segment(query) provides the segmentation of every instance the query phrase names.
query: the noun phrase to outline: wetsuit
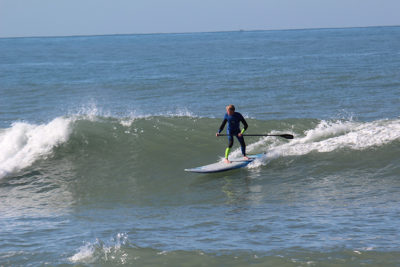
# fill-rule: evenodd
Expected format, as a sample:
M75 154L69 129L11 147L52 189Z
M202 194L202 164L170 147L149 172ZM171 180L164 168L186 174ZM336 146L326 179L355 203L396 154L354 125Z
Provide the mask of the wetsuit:
M236 112L234 112L231 116L226 113L224 117L224 119L219 129L218 133L221 133L225 126L227 122L228 124L227 130L228 140L228 147L225 152L225 158L229 158L228 157L230 150L233 145L234 138L232 137L236 136L241 146L241 149L243 156L246 156L246 147L243 136L239 137L238 134L240 133L244 134L243 133L248 127L248 125L244 118L240 113ZM240 130L240 122L242 122L244 129Z

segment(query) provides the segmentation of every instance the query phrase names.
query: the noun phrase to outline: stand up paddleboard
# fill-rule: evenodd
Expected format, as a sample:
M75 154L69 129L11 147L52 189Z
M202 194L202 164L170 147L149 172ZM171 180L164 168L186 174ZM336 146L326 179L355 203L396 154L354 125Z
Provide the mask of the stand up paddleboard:
M223 162L223 161L207 165L194 168L186 169L184 170L188 172L201 173L211 173L222 172L235 169L241 168L246 166L255 160L255 159L263 157L265 155L263 152L262 154L258 154L249 156L249 160L244 160L237 159L231 160L231 163L227 163Z

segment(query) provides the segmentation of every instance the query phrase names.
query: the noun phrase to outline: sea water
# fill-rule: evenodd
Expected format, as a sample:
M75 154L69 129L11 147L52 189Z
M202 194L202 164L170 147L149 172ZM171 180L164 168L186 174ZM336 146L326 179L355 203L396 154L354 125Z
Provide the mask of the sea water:
M76 265L103 266L133 265L154 266L330 266L392 266L400 263L400 27L376 27L368 28L172 34L0 39L0 266ZM246 137L248 154L266 153L265 157L240 170L208 175L188 173L182 170L219 161L228 142L225 137L215 137L227 104L234 104L247 120L250 134L294 134L293 140L271 137ZM236 140L231 157L241 156Z

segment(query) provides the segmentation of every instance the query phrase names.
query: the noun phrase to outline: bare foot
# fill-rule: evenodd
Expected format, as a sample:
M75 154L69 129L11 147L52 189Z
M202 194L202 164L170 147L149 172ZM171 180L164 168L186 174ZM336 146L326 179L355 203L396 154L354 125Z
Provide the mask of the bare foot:
M249 160L250 158L246 156L244 156L245 161L246 160Z
M224 160L224 162L228 164L231 163L226 157Z

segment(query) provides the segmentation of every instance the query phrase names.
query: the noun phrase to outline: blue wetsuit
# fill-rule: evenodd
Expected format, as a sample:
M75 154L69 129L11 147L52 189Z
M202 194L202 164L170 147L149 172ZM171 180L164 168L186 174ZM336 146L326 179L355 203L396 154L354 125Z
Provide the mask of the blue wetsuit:
M238 134L241 133L240 126L240 122L242 122L245 131L248 127L248 125L244 118L240 113L236 112L234 112L231 116L226 113L224 117L224 119L220 127L218 132L221 133L225 126L227 122L228 123L227 132L228 138L229 144L228 142L228 147L225 154L225 156L227 159L230 151L230 149L233 145L233 136L236 136L241 146L241 150L244 157L246 154L246 147L243 136L239 137Z

